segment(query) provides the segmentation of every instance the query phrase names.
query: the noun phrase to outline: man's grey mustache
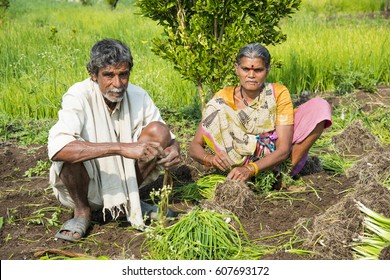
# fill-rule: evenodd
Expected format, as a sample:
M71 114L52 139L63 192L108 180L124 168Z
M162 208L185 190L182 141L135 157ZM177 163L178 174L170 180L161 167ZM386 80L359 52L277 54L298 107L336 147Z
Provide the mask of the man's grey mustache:
M118 93L123 92L126 90L123 88L112 88L114 89L109 89L108 92L113 92Z

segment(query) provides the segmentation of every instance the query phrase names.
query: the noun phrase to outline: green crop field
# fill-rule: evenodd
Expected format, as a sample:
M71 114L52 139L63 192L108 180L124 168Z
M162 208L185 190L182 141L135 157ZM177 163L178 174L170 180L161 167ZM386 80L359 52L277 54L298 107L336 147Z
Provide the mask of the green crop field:
M198 107L198 99L195 86L184 79L174 70L174 66L151 52L151 41L154 37L163 36L161 27L150 20L139 15L133 1L121 0L115 10L111 10L105 1L92 1L93 5L84 6L79 3L48 0L11 0L10 6L0 24L0 112L9 117L27 119L55 119L61 101L61 97L70 85L87 77L85 66L90 48L96 40L106 37L118 38L130 44L135 60L135 66L131 76L131 81L147 90L161 108L182 108L186 106ZM280 45L269 47L274 59L274 66L268 81L276 81L287 85L293 95L304 91L333 91L341 84L349 82L370 88L374 85L390 84L390 76L389 21L379 14L386 1L359 1L359 6L353 0L313 1L306 1L302 3L300 10L290 18L284 19L281 28L287 35L287 41Z

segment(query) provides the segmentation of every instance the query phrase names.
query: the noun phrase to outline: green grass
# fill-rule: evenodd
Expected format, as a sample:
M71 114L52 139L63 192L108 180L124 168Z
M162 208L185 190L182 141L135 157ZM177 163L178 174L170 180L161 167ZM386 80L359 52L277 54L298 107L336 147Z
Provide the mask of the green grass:
M0 141L17 141L19 145L42 144L46 143L50 127L54 124L54 120L38 120L30 118L22 119L24 118L15 118L8 115L4 113L0 113Z
M303 7L306 11L310 12L316 12L321 11L324 13L333 14L339 12L373 12L381 10L384 10L384 5L387 0L361 0L357 1L345 0L302 0Z
M152 21L137 14L137 9L130 0L121 0L116 10L112 11L103 1L93 1L93 6L83 6L78 3L45 0L31 1L13 0L4 20L0 26L0 111L13 118L54 119L60 106L61 97L72 84L88 77L85 66L88 60L89 49L99 39L111 37L123 40L131 47L136 65L131 75L131 81L147 90L160 108L182 109L199 110L199 102L195 86L191 83L182 79L172 64L158 57L151 52L152 38L162 36L162 28ZM382 9L384 1L367 0L358 2L349 0L310 1L306 0L298 13L283 21L281 28L288 36L287 41L281 45L269 47L274 59L274 66L268 81L276 81L287 85L293 95L304 90L313 91L335 90L335 73L347 80L351 72L375 84L390 84L390 74L389 22L377 14ZM361 14L375 12L373 17L365 17Z
M379 16L371 18L351 14L345 15L337 15L332 18L300 11L282 25L282 29L287 35L287 41L281 45L269 46L270 51L274 58L274 62L281 64L281 69L274 68L271 72L269 79L280 82L286 85L292 94L300 93L306 90L312 92L321 91L337 91L338 78L346 80L351 78L351 73L359 80L353 82L358 85L363 84L367 85L390 84L389 70L390 66L390 51L387 46L390 42L390 22Z
M24 176L30 178L34 176L42 176L49 172L51 161L47 159L48 160L39 160L36 165L36 166L25 171Z
M12 1L6 22L1 26L0 39L2 43L0 47L0 74L1 78L0 89L2 97L0 103L0 110L12 116L40 119L55 118L61 101L61 97L70 86L76 82L88 77L85 66L88 60L89 50L97 40L108 37L118 38L128 43L132 51L135 65L131 77L131 82L141 86L149 92L159 106L170 108L191 104L196 94L194 85L182 80L171 64L154 55L151 51L151 39L161 35L161 29L153 22L135 14L136 10L130 2L121 0L117 10L112 11L101 2L92 6L85 6L65 2L37 1L32 6L30 1Z

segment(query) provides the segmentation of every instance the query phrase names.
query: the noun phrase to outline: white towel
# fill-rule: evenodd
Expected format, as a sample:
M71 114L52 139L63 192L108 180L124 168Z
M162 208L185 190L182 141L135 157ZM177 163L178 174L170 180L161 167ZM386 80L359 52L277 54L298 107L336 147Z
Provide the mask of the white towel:
M135 168L133 159L129 159L118 156L112 156L97 159L99 166L102 186L101 188L104 206L103 212L107 209L110 211L113 218L117 218L120 213L125 210L128 221L133 225L139 227L143 227L144 223L142 215ZM89 141L96 142L117 142L117 138L106 104L97 84L93 83L94 93L91 105L95 120L97 124L95 132L95 140L92 136ZM119 118L120 122L119 132L120 142L132 142L130 114L129 103L127 99L127 94L125 94L121 109Z

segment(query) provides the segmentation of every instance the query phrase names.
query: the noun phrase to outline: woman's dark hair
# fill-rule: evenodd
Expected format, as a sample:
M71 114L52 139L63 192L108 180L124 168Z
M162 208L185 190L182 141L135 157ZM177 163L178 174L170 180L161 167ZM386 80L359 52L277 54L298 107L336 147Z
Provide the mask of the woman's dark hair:
M89 74L98 74L100 68L108 66L117 65L124 62L129 62L129 70L131 71L133 64L133 59L129 47L122 42L114 39L103 39L95 44L91 49L90 54L90 62L88 62L86 66Z
M270 68L271 56L267 48L262 45L259 43L250 43L240 49L236 57L236 62L239 66L243 57L252 58L261 58L263 61L267 69L269 69Z

